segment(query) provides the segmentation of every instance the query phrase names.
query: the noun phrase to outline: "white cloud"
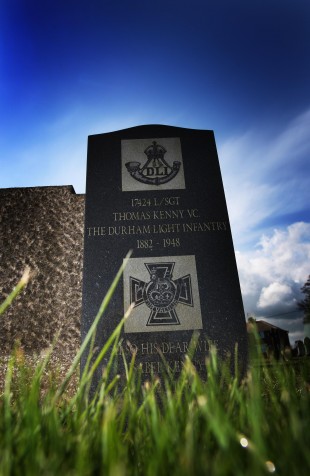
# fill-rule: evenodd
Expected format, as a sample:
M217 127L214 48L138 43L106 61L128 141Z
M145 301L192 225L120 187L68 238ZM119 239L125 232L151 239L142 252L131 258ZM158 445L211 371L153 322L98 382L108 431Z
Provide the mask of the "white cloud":
M310 170L309 165L310 143L310 108L307 111L293 120L286 129L276 135L271 136L270 131L259 131L251 130L238 137L232 137L219 145L219 154L227 202L234 240L238 248L257 240L264 227L264 221L309 208Z
M285 322L287 328L302 335L302 322L301 313L297 311L297 301L301 299L300 289L310 273L310 223L299 222L282 229L275 229L272 234L262 236L256 250L236 253L237 262L244 305L246 313L253 314L257 317L264 318L281 327L281 323ZM268 316L275 316L269 320ZM298 327L294 326L298 321Z
M243 294L245 296L256 296L261 293L261 288L270 286L272 283L298 285L302 285L310 273L310 223L299 222L293 224L282 230L275 229L272 235L262 237L256 250L242 253L237 251L236 255Z
M268 155L268 159L274 162L279 162L282 164L284 158L294 158L294 159L309 153L310 147L310 138L309 134L310 118L310 108L293 120L289 125L272 143Z
M273 282L266 287L263 287L257 304L258 308L267 308L274 305L285 302L290 305L294 303L295 305L296 301L292 297L293 291L289 285L277 282Z

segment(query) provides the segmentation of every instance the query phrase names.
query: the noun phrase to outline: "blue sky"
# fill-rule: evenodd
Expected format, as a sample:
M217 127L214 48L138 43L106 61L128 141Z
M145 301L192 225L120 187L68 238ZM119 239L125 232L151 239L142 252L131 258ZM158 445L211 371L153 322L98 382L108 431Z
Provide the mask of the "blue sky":
M73 184L78 193L85 193L87 135L138 125L157 123L200 129L214 129L230 216L246 313L253 312L258 317L272 316L270 322L290 330L291 342L302 336L302 318L295 310L300 288L310 273L310 211L309 200L310 178L309 163L310 141L310 2L306 0L190 0L129 0L74 1L0 0L0 187Z

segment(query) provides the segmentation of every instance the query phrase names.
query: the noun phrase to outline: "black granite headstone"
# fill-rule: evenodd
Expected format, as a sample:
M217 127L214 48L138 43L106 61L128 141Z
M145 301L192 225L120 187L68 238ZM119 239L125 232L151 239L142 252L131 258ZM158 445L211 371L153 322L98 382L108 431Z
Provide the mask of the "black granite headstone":
M239 355L244 363L247 356L246 326L224 193L213 132L158 125L148 125L89 137L87 171L82 334L84 338L115 275L128 251L133 250L121 280L97 331L97 348L101 348L132 302L135 306L123 328L123 347L125 354L136 351L136 362L142 365L143 376L149 377L150 373L161 374L163 369L162 355L170 369L177 374L180 370L193 333L197 331L199 336L193 361L199 371L203 373L210 340L216 345L221 355L233 354L237 342Z

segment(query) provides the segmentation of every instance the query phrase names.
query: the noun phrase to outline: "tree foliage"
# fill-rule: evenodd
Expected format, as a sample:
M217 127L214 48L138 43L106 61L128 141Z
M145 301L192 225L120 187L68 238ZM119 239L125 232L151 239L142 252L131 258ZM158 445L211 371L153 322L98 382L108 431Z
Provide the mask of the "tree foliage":
M309 316L310 316L310 275L309 275L307 280L303 287L302 286L301 291L305 296L306 297L302 300L298 302L298 307L302 310L303 310L306 315Z

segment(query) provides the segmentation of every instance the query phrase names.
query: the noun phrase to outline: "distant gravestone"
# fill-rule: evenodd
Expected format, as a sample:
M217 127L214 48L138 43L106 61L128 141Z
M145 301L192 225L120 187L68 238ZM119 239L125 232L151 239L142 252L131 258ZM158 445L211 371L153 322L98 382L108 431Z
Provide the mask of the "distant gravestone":
M210 341L216 345L221 355L234 354L236 342L241 360L245 363L247 356L247 342L246 327L234 252L220 171L213 132L157 125L136 127L111 133L90 136L88 143L83 294L82 340L84 338L117 271L129 250L133 251L118 287L98 328L96 345L100 350L131 304L135 305L123 328L123 349L128 358L135 350L137 365L141 364L144 377L148 378L152 372L159 375L163 372L163 356L170 370L178 374L194 332L199 334L193 361L198 371L203 375Z

